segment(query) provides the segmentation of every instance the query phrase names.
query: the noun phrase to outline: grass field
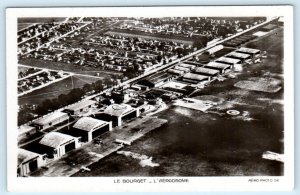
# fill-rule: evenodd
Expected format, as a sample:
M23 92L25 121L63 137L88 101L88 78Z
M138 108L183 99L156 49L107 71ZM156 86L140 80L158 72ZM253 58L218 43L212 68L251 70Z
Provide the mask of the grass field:
M115 75L120 75L123 73L116 72L99 70L99 68L93 67L82 66L71 64L70 64L59 62L46 61L39 59L24 59L19 61L20 64L28 65L30 66L42 68L47 68L60 71L62 70L63 71L75 73L78 73L87 75L96 76L96 73L100 73L99 78L110 78L110 75L114 74Z
M18 26L17 24L18 31L23 29L27 27L32 25L34 23L18 23Z
M84 86L86 84L95 82L100 79L82 76L72 76L63 80L45 87L41 89L37 90L25 95L18 98L19 104L19 105L28 104L38 104L43 102L44 100L49 99L57 98L60 94L66 94L74 88L80 88Z
M155 34L147 33L140 31L133 30L119 29L115 29L112 31L107 32L107 34L118 35L128 37L133 37L147 39L155 39L161 41L172 41L181 43L186 44L194 44L192 43L196 40L194 38L190 38L178 35L169 35Z
M18 73L21 72L25 71L29 69L28 67L18 66Z
M28 23L46 23L57 22L61 22L65 20L67 18L63 17L24 17L22 18L18 18L18 26L19 24Z

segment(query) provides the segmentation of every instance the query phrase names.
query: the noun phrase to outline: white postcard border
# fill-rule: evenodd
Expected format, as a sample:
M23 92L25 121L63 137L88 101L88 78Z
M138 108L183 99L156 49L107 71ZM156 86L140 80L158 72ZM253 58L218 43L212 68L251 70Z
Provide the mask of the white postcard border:
M152 192L157 191L281 191L292 190L294 185L294 74L293 21L293 6L181 6L176 6L174 7L97 7L75 8L10 8L6 10L6 36L7 102L7 181L9 191L70 191L82 192L115 191L135 191L139 192L146 191ZM17 17L70 17L75 16L122 17L168 17L177 16L181 17L204 16L284 16L284 98L284 139L285 161L284 176L274 177L269 176L241 177L131 177L91 177L77 178L63 177L51 178L47 177L31 178L20 178L16 177L17 153L17 93L16 88L17 82L17 60L16 56L17 50L16 34L17 30ZM154 179L164 179L162 178L175 179L188 179L188 182L154 183ZM123 179L146 179L147 183L123 183ZM257 179L262 182L249 182L249 179ZM118 178L121 182L117 184Z

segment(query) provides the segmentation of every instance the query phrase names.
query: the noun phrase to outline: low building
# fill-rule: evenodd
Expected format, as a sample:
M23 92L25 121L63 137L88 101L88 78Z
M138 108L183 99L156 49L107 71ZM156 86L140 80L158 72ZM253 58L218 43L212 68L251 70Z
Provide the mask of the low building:
M220 72L217 70L207 68L203 67L197 67L194 71L194 73L206 76L213 77L219 75Z
M166 82L171 81L174 76L173 74L173 76L165 72L160 72L162 73L158 73L150 76L138 82L138 84L146 86L150 88L155 87L156 87L160 86Z
M191 71L191 69L190 68L186 68L181 66L175 66L174 69L177 70L184 71L186 73Z
M59 158L70 151L79 147L80 146L79 142L79 138L74 137L72 136L57 132L51 132L47 134L39 141L39 144L43 145L45 149L45 153L46 153L48 158L52 158L56 159Z
M70 115L74 115L79 114L84 111L84 109L90 108L97 103L95 102L97 101L91 100L87 99L89 100L83 100L69 106L63 111L70 114Z
M50 114L44 116L32 122L31 126L33 126L37 128L37 130L42 130L46 129L63 122L68 120L69 118L68 114L63 112L57 111Z
M194 65L186 63L180 63L178 66L180 67L187 68L191 70L195 69L196 67L196 65Z
M90 117L82 117L75 123L71 131L72 134L77 137L81 137L81 141L85 142L89 142L93 140L93 139L106 132L111 130L112 128L112 123L110 122L100 120Z
M248 54L252 56L252 57L256 57L262 52L258 49L246 48L247 47L242 47L237 50L236 51L236 52L241 53Z
M241 60L237 59L230 58L226 57L221 57L216 60L214 61L226 64L233 66L237 64L240 64L241 62Z
M275 24L268 24L266 25L261 28L263 32L264 31L270 31L277 28L277 25Z
M242 63L249 59L251 59L251 55L243 53L241 53L233 51L233 52L230 53L225 56L226 57L232 58L235 59L241 60Z
M112 91L111 94L112 99L117 103L119 103L128 102L130 99L129 94L123 91L124 90L120 90L118 91Z
M221 74L225 73L226 71L231 69L232 67L232 66L227 64L215 62L213 61L214 62L210 62L206 65L204 67L216 70L218 70L220 73Z
M36 153L23 149L19 148L18 151L18 160L17 171L17 175L18 177L22 176L26 176L32 172L36 171L37 169L45 164L44 155L43 155Z
M209 76L205 76L197 74L192 73L188 73L183 76L183 81L195 84L206 81L209 81L210 79L210 77Z
M130 106L131 105L125 104L112 104L106 108L102 114L97 115L97 119L98 117L101 121L102 120L109 122L111 121L113 126L121 126L123 122L130 119L135 118L139 116L139 110Z
M222 45L217 45L209 49L204 53L206 53L210 55L211 55L223 49L225 47Z
M192 60L188 60L190 61L185 61L185 64L191 64L197 66L202 66L204 65L200 63Z
M181 75L180 76L184 74L186 72L179 70L173 69L169 69L168 72L169 73L177 75Z
M220 38L216 38L212 40L208 42L207 41L207 46L215 44L221 40Z

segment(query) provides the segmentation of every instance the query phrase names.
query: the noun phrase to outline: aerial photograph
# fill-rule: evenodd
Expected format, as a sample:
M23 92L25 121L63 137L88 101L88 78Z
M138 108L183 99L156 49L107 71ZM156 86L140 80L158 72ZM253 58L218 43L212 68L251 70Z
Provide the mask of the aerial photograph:
M58 17L51 17L17 17L17 49L16 53L18 71L17 86L18 105L17 109L18 137L17 166L15 170L17 177L127 177L140 176L147 177L198 176L284 176L284 84L283 67L284 55L284 17L254 16L230 17L221 15L216 17Z

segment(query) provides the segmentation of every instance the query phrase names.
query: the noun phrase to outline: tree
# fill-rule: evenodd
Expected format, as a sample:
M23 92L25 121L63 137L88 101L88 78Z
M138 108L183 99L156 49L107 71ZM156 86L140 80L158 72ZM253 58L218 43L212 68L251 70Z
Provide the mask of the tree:
M86 93L87 92L92 91L92 86L89 84L85 84L83 87L83 91Z

